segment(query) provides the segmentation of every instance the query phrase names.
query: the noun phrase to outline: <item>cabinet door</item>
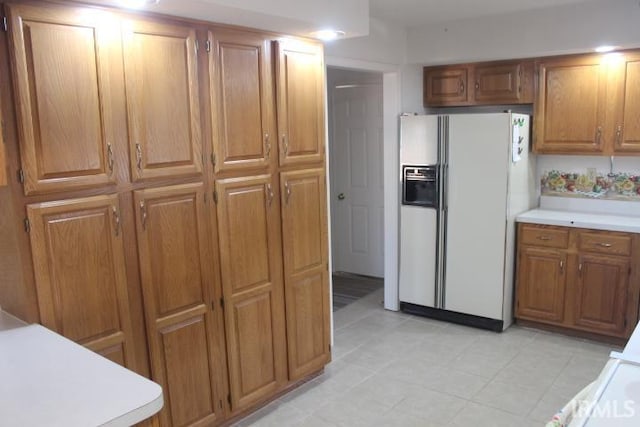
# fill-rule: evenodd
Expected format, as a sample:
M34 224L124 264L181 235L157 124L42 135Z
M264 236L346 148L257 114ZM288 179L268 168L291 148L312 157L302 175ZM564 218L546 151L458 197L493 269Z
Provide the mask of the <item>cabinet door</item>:
M272 139L276 140L275 129L275 109L272 78L271 43L258 33L216 29L212 34L214 49L210 70L212 94L212 121L217 137L213 139L216 171L236 170L265 167L269 165L272 152Z
M625 53L624 60L620 60L621 64L616 69L615 76L619 90L619 95L616 99L617 112L614 125L615 137L614 151L620 153L640 153L640 95L640 54Z
M278 211L278 201L274 199L274 190L269 174L254 177L220 180L216 182L219 239L223 290L225 305L225 321L232 410L236 412L245 409L255 402L273 395L286 381L286 358L285 333Z
M424 94L425 106L459 105L463 105L469 102L468 91L468 67L464 66L458 67L450 67L424 68Z
M135 200L139 254L152 375L153 379L163 386L165 405L161 415L162 425L169 426L202 425L220 419L217 411L220 395L213 378L223 378L219 353L219 337L213 332L219 330L212 309L213 298L206 223L204 208L204 185L198 183L136 191Z
M27 205L27 212L31 227L30 236L41 323L64 336L97 352L118 363L135 369L134 360L130 311L128 298L123 244L120 227L120 209L117 195L109 195Z
M474 71L475 82L474 83L474 100L482 102L505 103L516 103L521 101L521 92L522 86L521 79L523 70L522 64L518 62L498 65L479 65L475 66Z
M281 165L323 161L324 156L324 137L325 133L324 118L324 70L322 45L295 40L277 41L277 90L278 124L280 143L279 156Z
M528 247L520 247L518 261L516 318L556 323L561 323L564 319L564 309L566 278L565 270L567 258L566 253L553 250Z
M329 336L329 297L327 251L327 223L325 177L323 168L281 173L283 247L284 259L287 336L289 360L289 375L291 380L299 379L322 368L330 359Z
M4 132L2 128L3 122L1 115L0 118L0 186L7 186L7 177L6 170L7 170L5 149L4 136L3 138Z
M574 325L592 332L625 337L626 328L627 305L629 285L630 263L628 258L618 257L610 257L599 255L580 255L579 262L575 301L575 314Z
M198 98L196 31L191 27L144 21L125 22L124 43L124 58L130 140L130 155L132 175L136 180L149 178L168 177L202 173L200 106Z
M24 189L27 194L100 186L114 182L114 170L113 147L116 137L114 130L114 110L125 107L114 104L112 89L113 81L119 77L111 71L111 63L121 60L118 38L114 37L108 14L98 10L94 19L88 19L81 9L54 6L8 5L10 40L10 51L16 100L22 167L25 176Z
M607 76L606 67L601 65L599 56L584 57L546 61L539 65L539 83L534 118L534 149L540 153L595 153L602 152L613 134L605 126L605 121Z

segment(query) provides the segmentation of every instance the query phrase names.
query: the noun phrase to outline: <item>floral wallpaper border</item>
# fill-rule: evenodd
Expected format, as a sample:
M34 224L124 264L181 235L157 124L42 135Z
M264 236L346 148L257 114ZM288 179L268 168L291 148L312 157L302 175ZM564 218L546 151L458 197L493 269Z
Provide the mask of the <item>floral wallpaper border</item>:
M623 172L606 174L590 170L585 173L566 172L555 170L551 170L543 174L541 178L541 193L545 195L550 195L568 197L577 197L635 201L640 201L640 174L622 173Z

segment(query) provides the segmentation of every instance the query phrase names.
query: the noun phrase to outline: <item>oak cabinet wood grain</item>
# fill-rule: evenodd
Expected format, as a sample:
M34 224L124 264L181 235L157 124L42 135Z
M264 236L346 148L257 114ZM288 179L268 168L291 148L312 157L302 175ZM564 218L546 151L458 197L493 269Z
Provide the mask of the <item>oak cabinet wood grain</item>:
M564 328L568 331L582 331L602 337L628 338L637 323L640 289L640 273L638 268L640 256L640 238L637 234L530 224L518 224L519 235L516 293L516 318ZM545 239L533 239L532 236L545 236Z
M112 64L120 60L119 35L109 25L110 15L106 13L98 20L86 19L82 8L64 7L44 7L26 4L6 5L9 22L9 48L15 95L21 160L24 177L24 193L31 194L114 184L114 145L118 143L114 119L117 110L123 107L114 100L113 82L120 77L113 71Z
M56 332L95 351L116 362L135 369L135 359L133 347L129 303L127 289L119 203L117 195L110 195L32 204L26 206L31 229L30 236L41 323Z
M162 425L180 426L204 423L212 423L221 418L218 403L222 397L221 373L224 362L221 346L223 334L219 320L214 314L213 272L208 260L211 256L207 241L208 229L204 198L204 184L194 183L135 191L136 223L139 247L139 256L151 365L152 378L163 386L166 403L161 415Z
M203 168L198 75L197 71L196 30L189 25L142 20L132 20L124 23L124 65L129 132L130 168L135 180L154 178L179 177L185 175L201 175Z
M324 168L281 172L282 221L288 351L290 379L298 379L321 368L330 361L329 298L328 275L326 196Z

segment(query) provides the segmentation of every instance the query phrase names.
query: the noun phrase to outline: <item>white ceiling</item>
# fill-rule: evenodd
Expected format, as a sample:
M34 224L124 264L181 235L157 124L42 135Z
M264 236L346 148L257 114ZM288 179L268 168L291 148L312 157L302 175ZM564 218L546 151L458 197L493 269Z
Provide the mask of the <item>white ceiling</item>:
M426 24L464 19L517 12L524 12L535 9L554 7L570 4L581 3L594 0L370 0L370 15L394 22L405 27L411 27Z

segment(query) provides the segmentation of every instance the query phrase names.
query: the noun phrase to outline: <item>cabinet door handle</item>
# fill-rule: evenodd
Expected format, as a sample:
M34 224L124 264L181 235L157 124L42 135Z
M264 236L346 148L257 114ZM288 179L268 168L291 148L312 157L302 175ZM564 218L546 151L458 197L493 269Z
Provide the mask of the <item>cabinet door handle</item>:
M541 235L537 237L539 240L543 241L547 241L552 240L552 237L545 235Z
M283 153L284 151L285 156L288 154L289 144L286 134L283 134L282 137Z
M622 129L623 131L622 125L618 125L616 129L615 143L617 147L618 147L622 145Z
M580 261L578 268L578 270L581 277L582 275L582 264Z
M598 146L600 144L602 135L602 126L598 126L596 130L595 138L595 142Z
M272 185L269 183L266 187L267 202L269 207L272 205L274 194L272 189Z
M476 81L475 85L475 89L478 90L480 87L479 81Z
M142 172L142 152L141 145L138 143L137 142L135 146L136 150L137 168L139 172Z
M266 132L264 136L265 150L265 158L267 161L270 157L271 147L270 139L270 136L268 132Z
M287 203L288 205L291 194L291 190L290 186L288 182L286 182L285 185L285 197L286 205Z
M116 206L112 206L113 219L115 228L115 237L119 236L120 230L120 216Z
M564 273L564 261L562 260L560 260L560 272L563 273Z
M464 93L465 89L465 85L463 80L461 78L460 81L460 93Z
M608 248L612 247L612 245L611 243L597 242L595 245L606 248Z
M141 223L143 230L146 230L146 225L147 215L146 206L144 201L139 202L140 214Z
M107 143L107 150L108 166L110 173L110 175L112 175L114 170L114 158L113 151L111 143Z

